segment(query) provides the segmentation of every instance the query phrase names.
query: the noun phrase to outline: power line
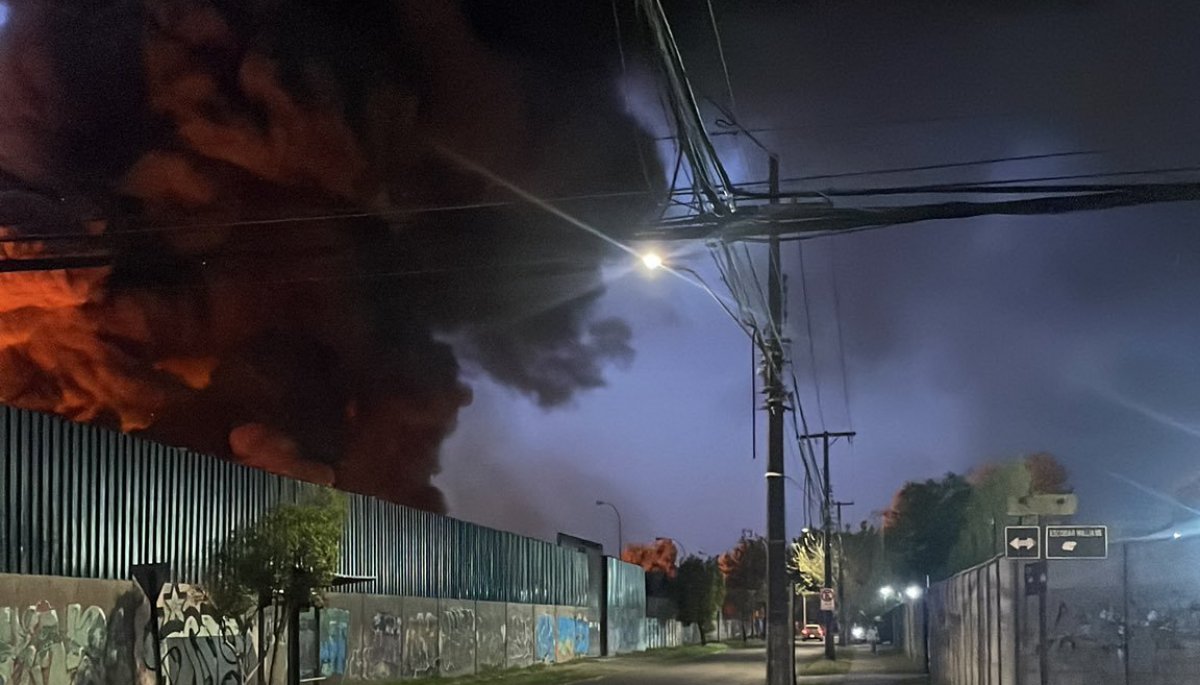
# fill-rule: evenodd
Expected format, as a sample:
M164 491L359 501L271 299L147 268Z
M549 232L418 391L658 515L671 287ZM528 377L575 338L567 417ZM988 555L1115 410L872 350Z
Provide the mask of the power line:
M725 52L723 46L723 42L713 7L712 0L707 0L707 8L715 40L728 94L730 102L730 107L736 117L737 111L737 106Z
M840 312L840 298L837 274L836 253L836 240L829 240L828 245L829 258L837 342L839 353L844 405L847 423L849 430L854 431L848 386L848 377L846 357L842 327L842 320Z
M82 243L103 242L119 235L144 235L213 230L228 228L269 227L287 225L292 229L310 223L410 216L426 214L506 208L523 203L511 199L410 208L396 207L374 210L352 211L179 224L134 226L99 234L49 233L0 235L0 243L71 241ZM810 198L904 194L968 193L993 194L1026 194L1036 192L1114 192L1124 189L1138 189L1139 185L1121 184L1058 186L997 187L1058 181L1154 175L1173 173L1200 172L1200 166L1175 167L991 180L970 183L864 189L832 189L824 191L807 191L784 195ZM541 201L548 203L566 203L647 196L649 191L627 190L553 197ZM1015 157L864 172L851 172L845 175L896 173L922 168L946 168L997 163L1003 161L1024 159ZM136 215L102 217L87 217L86 220L115 222L137 220ZM794 177L783 180L790 182L844 176L839 173L818 176ZM1083 151L1029 156L1025 158L1040 158L1087 153ZM4 224L12 229L31 224L27 222L12 222ZM689 193L694 191L672 188L668 195ZM745 186L765 185L756 181L741 184ZM73 224L70 230L79 230Z
M811 317L811 309L805 272L803 243L799 243L799 265L801 280L801 289L803 301L807 339L814 386L814 390L818 411L818 415L822 431L826 429L821 392Z

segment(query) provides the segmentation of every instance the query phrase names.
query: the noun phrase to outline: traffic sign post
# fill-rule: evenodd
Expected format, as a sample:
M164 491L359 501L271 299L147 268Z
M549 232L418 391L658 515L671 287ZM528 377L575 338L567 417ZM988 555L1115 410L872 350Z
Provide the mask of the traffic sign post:
M1107 525L1048 525L1045 529L1045 542L1046 558L1058 560L1073 559L1104 559L1108 557L1107 542Z
M1039 526L1006 526L1005 531L1005 552L1007 558L1024 559L1041 559L1041 532Z
M833 588L822 588L820 591L820 607L822 611L834 611L836 607L836 594Z

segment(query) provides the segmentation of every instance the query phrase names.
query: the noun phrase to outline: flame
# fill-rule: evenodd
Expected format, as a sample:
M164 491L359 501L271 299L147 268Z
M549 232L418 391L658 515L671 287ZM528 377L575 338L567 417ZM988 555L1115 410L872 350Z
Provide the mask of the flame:
M449 168L431 152L436 142L507 176L525 172L557 176L546 164L535 164L525 129L525 98L515 67L479 42L457 4L379 0L323 9L336 31L305 14L284 34L275 18L289 7L251 2L235 12L208 0L150 0L113 7L101 20L49 2L15 6L0 47L0 248L2 259L110 254L111 267L0 273L0 402L121 428L288 475L440 511L445 505L433 484L442 443L471 399L452 350L435 333L483 337L478 321L506 306L530 307L531 286L501 288L482 279L407 286L405 282L363 278L380 264L411 269L429 258L408 239L444 240L447 226L494 253L507 244L495 226L455 225L443 217L400 226L375 217L338 221L338 215L481 199L485 182ZM592 298L560 305L561 288L545 297L559 304L546 315L522 316L525 328L505 337L486 327L491 355L480 362L488 373L532 395L537 385L558 384L548 396L562 403L577 389L602 384L597 363L628 353L627 331L587 325ZM538 376L545 350L580 349L569 361L583 370Z

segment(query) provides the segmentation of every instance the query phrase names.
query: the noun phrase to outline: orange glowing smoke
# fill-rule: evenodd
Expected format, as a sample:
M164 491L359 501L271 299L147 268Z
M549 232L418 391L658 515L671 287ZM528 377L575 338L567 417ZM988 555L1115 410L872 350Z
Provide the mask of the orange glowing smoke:
M634 543L625 546L622 552L622 561L640 566L648 573L660 572L670 579L674 579L677 571L677 548L673 541L667 538L661 538L652 543L643 545Z
M548 87L549 70L525 79L512 58L481 42L456 3L421 0L364 0L352 3L149 0L102 4L105 11L81 12L68 3L14 3L0 43L0 259L106 256L110 267L0 273L0 401L77 420L97 422L273 471L432 510L445 509L433 480L442 443L470 398L449 338L487 374L549 406L565 403L580 389L603 386L603 365L631 356L628 325L588 318L599 292L600 245L529 215L412 213L407 210L494 199L482 179L449 166L432 150L441 145L540 192L578 193L592 170L639 170L627 121L593 128L584 117L619 107L611 84L570 78L573 90L536 98L523 90ZM579 256L564 273L497 275L498 263L560 260ZM606 207L594 213L626 228L636 223ZM625 147L597 137L618 129ZM568 140L587 154L560 149ZM564 302L562 293L589 293Z
M437 132L465 153L494 165L521 139L512 78L472 38L453 4L395 3L393 9L409 21L392 36L441 79L414 84L401 76L366 94L358 126L350 124L345 90L318 60L287 65L274 55L270 22L250 27L233 23L210 2L175 0L146 3L145 25L134 36L143 59L140 84L123 84L100 96L103 107L136 113L159 133L107 183L137 202L138 213L106 226L32 192L7 192L0 200L0 254L4 258L54 257L79 247L56 239L102 234L122 239L114 267L0 273L0 401L81 421L95 421L236 458L249 465L439 511L445 506L430 480L438 470L437 451L471 394L457 379L457 364L444 346L422 332L399 347L385 347L349 271L364 225L332 221L277 226L288 242L237 224L249 218L330 214L397 203L396 188L420 200L433 193L421 180L427 142ZM0 81L8 101L0 117L0 166L5 172L38 184L74 184L73 169L54 141L68 139L86 114L70 94L86 87L62 72L45 46L64 18L48 8L16 7L0 48ZM142 227L190 225L212 228L154 231ZM161 264L157 280L142 277L146 264ZM50 232L48 241L10 240Z

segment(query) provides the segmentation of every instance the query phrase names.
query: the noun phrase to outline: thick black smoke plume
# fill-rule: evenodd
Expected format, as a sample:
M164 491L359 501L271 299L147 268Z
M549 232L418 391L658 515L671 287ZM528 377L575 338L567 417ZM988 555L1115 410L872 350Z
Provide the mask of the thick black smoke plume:
M454 348L496 378L549 407L569 401L579 390L602 385L604 367L632 355L627 325L593 317L604 247L529 207L485 206L512 199L437 153L448 148L548 197L647 189L637 153L638 132L621 110L612 82L616 63L610 25L589 8L546 21L558 3L442 3L423 0L369 1L98 0L91 2L14 2L0 37L0 174L0 227L6 257L109 260L108 266L0 274L0 401L118 427L281 472L434 510L445 507L430 478L438 471L438 449L469 397ZM645 207L594 200L573 203L569 210L614 230L633 224Z

